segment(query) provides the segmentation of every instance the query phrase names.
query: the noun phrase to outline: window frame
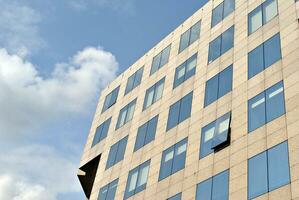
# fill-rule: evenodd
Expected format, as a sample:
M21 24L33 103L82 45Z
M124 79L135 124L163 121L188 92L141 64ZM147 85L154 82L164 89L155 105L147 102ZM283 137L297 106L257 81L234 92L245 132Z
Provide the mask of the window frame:
M247 164L248 171L247 176L247 182L248 200L254 199L260 196L275 190L291 183L290 164L290 156L288 148L289 145L287 140L286 140L282 142L256 155L255 155L248 159ZM285 152L282 152L287 154L287 163L283 163L287 165L288 166L284 166L287 171L283 171L289 176L285 179L289 179L283 183L279 183L279 185L275 187L271 188L269 179L271 179L270 173L269 172L271 168L271 166L273 166L277 167L277 166L281 167L281 165L273 164L273 165L269 163L269 151L270 153L275 150L282 147L284 147L287 149L279 149L281 150L285 150ZM267 179L264 184L267 184L262 186L266 187L261 191L256 194L251 194L251 188L250 190L251 185L250 181L252 176L250 176L251 170L254 165L250 165L250 161L254 159L256 159L264 154L264 158L265 166L264 164L265 169L259 169L267 171L265 179L266 178ZM257 162L260 163L261 161Z
M177 88L179 86L184 83L184 82L190 78L195 75L196 71L197 63L197 59L198 53L195 53L180 65L176 68L175 73L173 84L173 89ZM195 66L191 69L193 70L187 71L187 69L188 65L192 62L194 61L195 59ZM183 78L181 77L177 78L178 73L181 68L184 70ZM180 79L181 78L183 79Z
M136 106L137 98L136 98L133 100L121 109L119 112L118 118L115 129L116 130L120 128L130 121L132 120L135 110ZM132 117L130 119L130 116L128 114L131 109L133 109ZM124 112L125 112L124 121L122 122L121 118Z
M150 170L150 164L151 160L148 160L141 164L129 171L127 179L127 181L124 194L124 199L127 199L142 191L146 189L146 187ZM144 168L148 168L147 171L146 182L143 184L138 186L138 182L140 181L140 178L142 171ZM134 175L134 173L138 173L137 174L135 185L133 189L133 191L128 191L130 186L131 182L132 175Z
M101 113L103 113L114 105L117 101L119 93L120 85L118 86L112 90L109 94L106 95L103 105ZM115 98L111 100L112 97L113 97ZM109 102L106 101L110 100L109 101Z
M106 170L112 167L123 160L124 158L125 153L128 140L128 135L126 136L115 143L110 147L106 163L105 171ZM121 154L118 153L121 152ZM124 146L121 146L122 145ZM123 149L120 149L121 148Z
M133 90L138 86L139 86L142 80L144 68L144 66L139 69L127 79L127 82L126 86L124 96L129 93ZM132 81L132 85L133 86L129 87L129 82L130 80L134 80ZM138 75L140 75L140 77L138 80Z
M150 107L155 103L161 99L162 99L164 90L165 82L165 77L164 77L161 79L153 85L146 90L144 100L143 107L143 111ZM157 97L157 93L158 89L162 84L162 91L160 97ZM153 93L153 94L149 104L147 104L149 99L148 100L149 96L149 95L152 91Z
M189 47L192 44L197 40L200 38L201 24L201 20L200 20L194 24L186 31L182 34L181 33L180 40L178 54L179 54ZM194 39L192 41L192 31L197 27L195 26L199 26L197 32L198 30L198 36ZM187 35L188 36L186 42L187 40L186 46L183 46L182 48L182 41L183 41L182 39L185 35L186 33Z
M279 15L278 4L277 0L267 0L265 1L261 4L255 8L249 13L248 14L248 36L249 36L260 29L262 27ZM265 19L265 8L264 6L268 4L268 3L272 1L275 1L276 3L276 13L272 18L267 21ZM249 31L253 29L250 26L251 23L252 25L251 18L253 13L257 12L257 10L260 10L261 12L261 16L262 18L260 19L262 23L261 26L260 26L253 31Z
M219 99L232 91L233 87L233 64L231 64L223 70L218 73L206 81L205 88L204 107L205 108ZM228 71L232 72L228 75L230 75L231 83L229 89L227 89L227 91L222 94L220 92L220 85L222 85L219 81L223 74L226 74L227 70ZM208 89L211 83L213 83L215 84L212 85L215 90ZM209 94L212 94L213 96L212 100L209 100L209 96L211 98ZM217 84L215 83L212 81L216 81L217 83ZM214 86L216 87L217 85L217 88L214 88Z
M212 12L211 23L211 29L217 25L222 21L228 16L235 11L235 0L225 0L220 3L220 4L213 8ZM233 1L233 9L231 11L227 12L225 12L225 10L226 6L225 6L228 1ZM214 14L216 10L216 9L220 9L219 21L214 22Z
M156 72L160 69L165 65L168 63L170 55L171 49L171 44L170 44L166 47L156 55L153 57L152 62L151 68L150 71L150 75L154 74ZM164 56L165 52L169 52L167 54L167 58L165 59L165 63L162 63L163 59L163 54ZM154 65L155 62L153 61L158 58L159 58L157 66Z
M227 29L221 34L213 40L209 42L208 59L208 65L210 64L217 59L233 48L234 48L234 36L235 34L234 25L233 25ZM230 32L231 30L232 34L232 41L230 41L232 47L223 49L223 45L222 44L224 43L223 39L223 35L224 35ZM217 50L217 54L212 53L216 51ZM213 49L213 48L220 48L218 49ZM215 46L213 45L218 44ZM212 48L211 48L211 46L214 47ZM227 41L224 42L227 43Z
M193 95L193 91L190 92L174 103L169 107L168 117L167 122L166 128L166 132L171 129L175 127L179 124L186 120L186 119L190 118L192 110ZM182 110L182 102L187 99L185 98L191 98L188 109L189 114L187 115L183 118L182 117L181 113L184 113L180 110ZM173 114L174 114L178 115L176 116L175 117L176 121L173 125L172 123L172 119L174 119L170 117L174 117ZM177 114L175 113L173 113L174 108L178 108L177 112L178 112Z
M119 179L118 178L114 180L104 186L100 188L98 196L98 200L112 200L108 198L108 195L112 192L114 193L113 197L114 196L113 200L115 197L115 196L118 184ZM106 189L107 189L107 194L106 192L105 197L104 199L100 198L102 193L100 192L105 189ZM114 188L110 188L115 185L116 183L115 191L110 191Z
M169 177L179 171L185 168L187 151L188 142L188 138L186 137L175 144L169 147L162 152L162 155L160 165L159 176L158 181L160 181L164 179ZM185 146L185 147L184 151L177 154L180 147L183 147L181 146ZM165 161L167 154L168 156L170 152L172 155L172 157L166 161ZM177 165L179 166L178 168L175 164L181 159L183 159L183 163L180 163ZM167 166L171 167L166 169L166 174L162 172L165 172L165 168L163 167L167 167ZM169 161L170 161L167 165L165 163ZM183 165L181 167L179 164ZM180 157L178 156L182 156L182 158ZM183 155L180 154L185 154Z
M107 137L109 130L111 122L112 117L109 118L100 124L96 129L93 139L92 146L90 147L94 147L97 144L99 143ZM103 133L105 127L106 131L104 132Z

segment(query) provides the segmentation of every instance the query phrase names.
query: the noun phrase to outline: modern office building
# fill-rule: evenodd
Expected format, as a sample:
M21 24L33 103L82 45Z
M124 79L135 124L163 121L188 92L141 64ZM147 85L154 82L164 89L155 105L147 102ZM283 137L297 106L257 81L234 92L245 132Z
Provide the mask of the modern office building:
M299 2L295 0L210 0L196 12L107 86L102 92L84 150L78 174L87 199L96 200L126 199L167 200L245 200L249 199L270 200L299 200L299 20Z

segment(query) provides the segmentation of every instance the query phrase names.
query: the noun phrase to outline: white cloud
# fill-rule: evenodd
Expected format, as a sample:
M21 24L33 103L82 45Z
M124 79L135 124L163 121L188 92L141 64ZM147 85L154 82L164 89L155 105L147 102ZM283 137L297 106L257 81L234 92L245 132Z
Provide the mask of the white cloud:
M1 9L0 14L0 46L6 48L10 53L14 53L19 55L23 57L39 50L44 47L46 43L40 35L38 25L42 18L41 14L32 8L24 4L19 1L13 0L0 0L0 5Z
M80 191L80 187L76 175L76 165L74 165L72 160L62 155L54 149L48 146L36 145L31 145L29 146L21 147L5 154L1 154L0 159L1 164L0 169L2 175L0 175L0 199L15 200L52 200L57 199L57 195L61 193Z
M111 53L107 52L100 48L88 47L74 55L67 63L61 63L56 65L50 77L46 79L41 76L33 64L16 55L9 54L5 49L0 49L0 103L1 107L0 118L0 134L15 133L20 133L23 131L31 131L34 129L54 120L58 120L70 113L87 113L95 99L100 89L104 87L110 81L115 78L118 68L118 64L115 58Z

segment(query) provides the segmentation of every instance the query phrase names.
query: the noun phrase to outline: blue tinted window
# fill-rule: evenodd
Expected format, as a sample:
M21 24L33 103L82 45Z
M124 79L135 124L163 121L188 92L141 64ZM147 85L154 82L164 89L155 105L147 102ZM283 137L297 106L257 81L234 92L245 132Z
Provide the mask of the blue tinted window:
M213 77L206 82L205 95L205 107L213 102L217 100L218 94L218 77L219 79L218 75L217 75Z
M232 76L233 72L232 65L228 67L219 74L219 83L218 94L218 98L222 97L223 96L232 90Z
M95 136L94 137L92 144L92 146L96 145L98 143L105 138L106 138L109 128L111 120L111 117L104 122L98 127L97 127Z
M248 198L252 199L263 194L271 191L290 183L289 161L288 154L288 147L287 142L284 142L278 145L277 145L266 151L259 154L248 160Z
M208 179L202 182L197 185L196 194L196 200L211 200L212 198L212 178L211 178L209 179Z
M121 86L119 86L116 88L110 93L105 97L104 106L103 104L102 112L106 111L109 108L116 103L117 97L118 97L119 87Z
M212 196L212 200L228 200L228 195L229 185L228 187L229 179L229 171L227 170L213 177L213 181Z
M135 168L129 172L124 198L125 199L126 199L141 191L145 189L146 187L148 176L150 164L150 160L149 160Z
M152 74L158 70L162 67L168 62L171 46L172 45L169 45L154 57L152 63L150 74Z
M213 9L212 14L212 22L211 26L213 27L221 21L222 21L223 15L223 10L224 4L223 2L215 8Z
M250 52L249 51L248 58L248 79L250 79L250 78L264 70L264 60L263 45L261 45L259 46Z
M215 8L213 9L212 14L212 20L211 27L213 27L221 21L227 16L234 11L235 7L235 0L225 0Z
M284 114L285 114L285 107L283 87L283 82L279 82L251 99L248 102L248 132L250 132L279 117Z
M166 129L168 130L174 127L186 119L190 117L191 113L192 104L193 92L191 92L185 96L181 99L172 105L170 106L169 111L167 124L167 128Z
M162 98L162 96L164 88L165 77L163 78L148 89L147 90L145 96L143 107L143 111L144 110L153 104L157 101Z
M290 174L289 170L290 166L289 167L288 150L288 146L287 142L285 142L279 145L278 145L273 148L268 150L268 164L269 170L268 168L269 178L269 191L271 191L289 183L290 183Z
M158 119L158 115L156 116L144 124L140 127L139 126L138 131L135 144L134 151L136 151L153 140L154 140L155 136Z
M212 62L214 60L220 56L221 54L221 36L218 37L209 44L209 54L208 63Z
M266 91L266 106L267 114L266 119L267 117L267 122L269 122L277 118L285 113L285 107L283 87L283 83L281 82L279 82L267 90Z
M248 29L249 35L264 25L269 21L274 18L278 14L277 5L277 1L275 0L268 0L266 1L251 12L249 13L248 18Z
M118 179L117 179L112 182L101 188L99 193L98 200L114 200L117 187L118 181Z
M202 128L201 133L200 154L200 158L202 158L214 152L214 149L218 146L227 142L228 142L229 136L230 123L231 117L231 113L229 112L212 122Z
M159 181L184 168L185 166L186 153L187 145L187 138L183 140L163 151L162 156L160 169L159 176Z
M249 187L248 192L249 199L251 199L267 192L268 190L268 183L267 176L268 172L267 167L267 156L266 152L264 152L248 160L248 183Z
M182 64L178 67L177 66L174 80L174 84L173 88L177 87L178 86L184 82L186 80L195 74L196 67L197 61L197 54L195 54L188 59Z
M180 104L180 101L179 101L174 104L170 106L169 111L167 125L167 130L168 130L177 125L179 121Z
M180 193L176 194L176 195L169 198L166 200L181 200L181 193Z
M221 52L221 55L228 51L230 49L234 46L234 27L232 27L230 28L222 34Z
M281 49L280 40L280 36L281 35L277 34L276 35L269 39L264 43L264 52L265 68L269 67L270 66L276 62L281 59Z
M224 32L209 44L209 49L208 64L212 62L219 57L229 50L234 46L234 26L232 26Z
M249 51L248 58L248 79L249 79L262 71L276 62L281 59L281 54L280 37L279 33L278 33L250 52Z
M128 78L126 87L125 92L125 94L129 93L131 91L140 84L142 77L143 71L143 67L141 68Z
M224 0L224 5L223 18L224 18L234 11L235 7L235 0Z
M265 124L266 120L265 116L265 97L264 93L261 93L248 101L248 131L250 132L260 127Z
M232 73L233 75L232 65L221 71L221 72L210 79L206 82L205 95L204 107L205 107L212 103L226 94L232 90Z
M179 51L179 53L185 49L189 46L195 41L199 38L200 34L200 28L201 22L198 22L195 24L189 29L181 35Z
M107 169L114 165L122 160L123 160L125 152L128 136L126 136L126 137L122 139L118 142L111 146L109 153L108 158L106 165L106 169Z
M132 101L120 110L117 123L115 129L117 129L121 127L128 122L132 120L135 108L136 103L136 99L135 99Z
M202 182L197 185L196 196L196 200L227 200L229 191L228 192L229 186L229 171L227 170L225 171L220 173L211 178L206 180Z
M180 108L179 123L190 117L191 113L192 101L193 94L191 93L189 93L189 94L182 98Z

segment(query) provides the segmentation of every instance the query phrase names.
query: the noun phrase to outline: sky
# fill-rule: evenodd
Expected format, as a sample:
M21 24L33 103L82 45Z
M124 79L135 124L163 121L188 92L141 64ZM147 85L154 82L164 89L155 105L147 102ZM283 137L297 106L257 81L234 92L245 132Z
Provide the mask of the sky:
M79 163L93 117L100 92L104 87L203 5L208 0L138 0L0 0L0 151L0 200L81 200L85 198L76 175Z

